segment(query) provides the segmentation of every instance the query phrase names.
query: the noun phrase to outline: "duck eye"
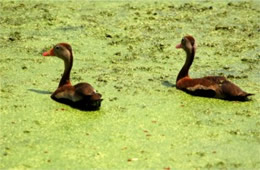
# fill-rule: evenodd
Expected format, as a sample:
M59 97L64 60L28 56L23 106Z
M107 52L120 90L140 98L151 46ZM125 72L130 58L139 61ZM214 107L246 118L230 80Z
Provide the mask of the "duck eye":
M61 48L59 46L55 46L55 50L59 50Z
M185 41L184 37L183 39L182 37L181 43L184 43Z

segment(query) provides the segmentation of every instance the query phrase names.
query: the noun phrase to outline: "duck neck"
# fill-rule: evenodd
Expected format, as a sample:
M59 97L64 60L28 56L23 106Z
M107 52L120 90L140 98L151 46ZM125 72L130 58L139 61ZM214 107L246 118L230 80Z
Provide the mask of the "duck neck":
M195 55L195 49L193 46L192 50L185 50L186 54L186 59L185 63L182 68L177 77L177 78L176 82L181 79L185 77L189 77L189 72L188 74L191 65L192 65L193 60Z
M65 67L63 75L59 83L59 86L57 87L60 87L64 85L69 85L67 84L71 85L70 80L70 73L72 68L73 62L73 57L72 54L70 58L69 56L69 58L64 60L64 67Z

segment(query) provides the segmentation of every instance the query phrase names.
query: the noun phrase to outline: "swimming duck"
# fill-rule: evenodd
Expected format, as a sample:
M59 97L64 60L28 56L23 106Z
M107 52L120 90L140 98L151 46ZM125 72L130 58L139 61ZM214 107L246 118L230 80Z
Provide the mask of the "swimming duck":
M185 63L179 73L176 80L176 86L177 88L193 95L207 97L211 97L229 100L245 101L248 100L248 96L253 95L242 90L239 87L222 76L209 76L201 78L196 78L194 79L189 77L189 70L193 62L196 50L196 48L195 39L191 36L189 35L182 38L181 43L176 46L176 48L180 49L181 47L186 53L186 59Z
M61 79L59 83L58 87L55 92L52 93L51 98L56 101L59 102L70 105L70 106L84 110L98 110L101 105L102 97L100 93L97 93L95 89L88 83L79 83L73 86L72 85L70 81L70 74L73 64L73 55L71 46L67 43L60 43L56 45L53 48L48 51L43 53L43 56L55 56L63 60L65 68Z

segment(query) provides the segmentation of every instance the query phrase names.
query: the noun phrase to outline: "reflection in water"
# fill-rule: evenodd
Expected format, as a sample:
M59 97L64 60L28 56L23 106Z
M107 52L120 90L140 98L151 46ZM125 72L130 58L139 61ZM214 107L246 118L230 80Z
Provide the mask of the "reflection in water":
M41 90L33 89L27 89L30 91L41 94L52 94L52 92L48 91Z
M162 81L162 85L166 86L167 87L176 87L176 84L172 84L172 83L166 80L164 81Z

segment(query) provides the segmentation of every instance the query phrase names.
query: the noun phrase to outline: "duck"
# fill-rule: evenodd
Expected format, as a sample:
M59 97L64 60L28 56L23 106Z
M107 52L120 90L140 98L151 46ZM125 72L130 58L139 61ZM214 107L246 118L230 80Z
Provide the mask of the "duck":
M57 89L51 94L51 98L56 101L62 103L69 105L75 108L77 108L81 110L97 110L100 108L102 100L102 96L99 92L98 94L95 89L88 83L82 82L84 83L79 83L73 86L71 83L70 78L70 74L72 69L73 63L73 57L72 48L70 44L66 43L59 43L54 46L54 47L47 51L42 54L44 56L55 56L63 60L64 62L64 68L65 68L62 76L59 82Z
M221 99L225 100L238 101L245 101L249 100L248 96L254 95L253 94L245 92L239 87L235 84L228 80L223 76L208 76L200 78L191 78L189 75L189 70L193 62L195 56L196 48L195 38L190 35L187 35L182 38L180 44L176 45L177 50L178 49L183 49L186 53L186 60L183 66L179 72L176 81L176 88L180 90L184 91L192 95L204 97L209 97Z

